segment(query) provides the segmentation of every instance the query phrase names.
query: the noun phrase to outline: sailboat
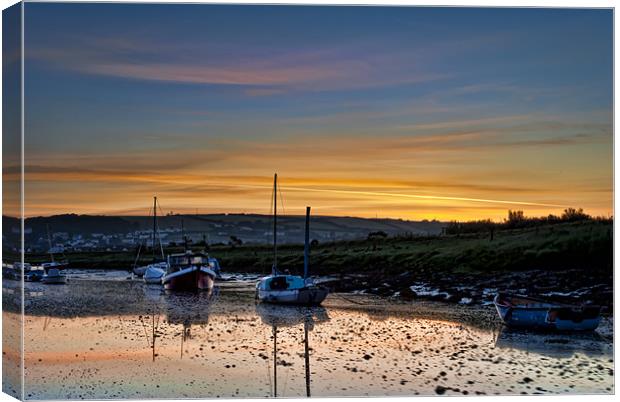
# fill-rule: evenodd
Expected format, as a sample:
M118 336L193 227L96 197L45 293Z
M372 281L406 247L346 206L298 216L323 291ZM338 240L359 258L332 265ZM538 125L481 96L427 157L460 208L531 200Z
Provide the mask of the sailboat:
M273 235L273 250L274 258L271 275L261 278L256 286L256 298L263 302L305 305L319 305L328 296L328 289L315 285L313 281L309 276L309 229L310 207L306 207L305 245L304 250L304 276L286 274L282 274L278 271L277 260L277 173L274 176L274 198Z
M47 231L49 247L49 251L51 262L46 262L41 265L43 269L44 273L41 279L41 283L52 284L63 284L67 283L67 276L64 269L68 267L68 261L56 261L54 258L53 248L52 243L49 225L47 227Z
M157 222L157 197L154 197L153 208L153 228L151 237L152 241L153 263L143 266L137 266L140 254L141 246L139 247L135 263L134 262L133 272L136 276L143 277L146 283L161 283L161 280L167 268L167 263L165 259L163 248ZM161 255L161 261L157 261L155 248L157 239L159 242L159 247Z

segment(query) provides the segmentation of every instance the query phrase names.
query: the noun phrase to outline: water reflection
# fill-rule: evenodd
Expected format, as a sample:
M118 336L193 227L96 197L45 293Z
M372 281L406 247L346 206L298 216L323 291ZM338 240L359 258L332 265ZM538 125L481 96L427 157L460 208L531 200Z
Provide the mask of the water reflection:
M199 292L170 292L162 290L161 286L156 287L146 284L143 288L145 296L149 301L153 302L150 316L151 329L150 333L147 337L149 341L149 346L152 350L152 362L158 356L156 352L156 341L160 334L160 325L163 321L162 316L164 317L168 325L182 325L182 330L180 336L180 351L179 358L183 359L184 344L192 339L192 325L204 329L209 322L209 318L210 310L217 301L219 294L219 288L217 287ZM140 322L145 325L143 321L144 317L140 316Z
M512 329L504 327L500 329L495 341L495 347L502 349L514 349L549 357L556 358L569 358L578 353L588 356L595 357L603 356L606 352L605 344L606 338L596 332L578 333L538 333L534 335L526 330Z
M291 327L303 324L304 334L304 360L306 392L307 397L311 396L309 331L314 330L315 325L329 321L329 317L327 311L324 307L308 307L282 306L263 303L259 303L256 307L257 314L260 316L262 323L272 327L273 347L273 388L272 397L278 397L277 388L278 345L277 340L278 328Z
M43 294L27 298L24 336L26 376L31 399L187 398L297 396L379 396L453 394L588 393L613 392L613 348L610 323L606 321L598 331L604 336L530 334L503 330L498 335L486 322L485 316L496 317L491 309L462 308L440 304L402 303L360 295L332 296L322 308L290 307L255 303L251 286L223 283L211 293L166 293L137 282L79 280L62 287L42 287ZM19 322L19 308L13 312L4 311L5 322ZM38 292L41 285L28 283L27 291Z

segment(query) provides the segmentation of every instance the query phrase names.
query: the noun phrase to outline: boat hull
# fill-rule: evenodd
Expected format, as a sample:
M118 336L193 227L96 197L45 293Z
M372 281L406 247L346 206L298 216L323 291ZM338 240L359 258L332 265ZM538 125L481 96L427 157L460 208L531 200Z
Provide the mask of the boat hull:
M601 322L600 308L596 306L581 307L577 306L555 306L551 305L542 307L531 308L515 306L509 306L500 301L496 296L494 303L497 311L504 324L512 328L546 330L569 331L592 331L596 329Z
M161 276L159 277L145 277L143 278L145 283L148 284L161 284L162 282L162 278Z
M42 279L44 274L38 272L34 272L32 271L30 272L25 274L24 277L24 281L29 282L40 282Z
M68 268L69 264L68 262L54 262L50 263L44 263L42 264L42 268L47 271L48 270L55 269L60 270L64 270Z
M60 275L58 276L43 276L41 279L41 283L48 284L66 284L67 282L67 277L64 275Z
M309 287L305 288L288 290L265 290L257 289L257 298L262 302L282 304L301 305L320 305L325 299L329 293L328 289L316 287Z
M144 273L143 278L144 282L148 284L161 284L163 276L165 275L165 269L161 268L161 264L157 265L149 265Z
M139 267L134 267L133 270L132 269L134 275L141 277L145 274L145 272L148 267L149 266L143 266Z
M209 290L213 288L216 275L213 271L205 268L190 267L168 274L164 275L161 281L163 283L166 290Z

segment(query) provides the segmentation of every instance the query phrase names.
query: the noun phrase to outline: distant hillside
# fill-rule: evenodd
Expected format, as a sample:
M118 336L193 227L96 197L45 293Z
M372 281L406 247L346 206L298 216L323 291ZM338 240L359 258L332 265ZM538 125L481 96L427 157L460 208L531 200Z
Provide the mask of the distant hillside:
M272 217L268 215L248 214L207 214L203 215L171 215L159 217L158 224L163 238L169 241L181 242L181 226L183 233L195 241L206 240L210 243L227 243L232 235L240 239L245 243L271 243L272 229ZM25 223L27 244L42 244L47 238L47 224L52 233L62 233L72 237L78 235L88 238L94 235L125 235L139 231L150 231L152 227L152 217L142 216L104 216L67 214L48 217L35 217L26 219ZM446 223L435 221L412 221L393 219L371 219L348 217L313 216L311 220L311 238L324 241L364 239L372 232L384 232L389 235L403 234L426 235L435 235L441 232ZM304 216L280 216L278 220L278 231L279 241L283 243L302 243L304 236ZM3 217L4 232L5 240L15 241L19 232L19 221L15 218Z

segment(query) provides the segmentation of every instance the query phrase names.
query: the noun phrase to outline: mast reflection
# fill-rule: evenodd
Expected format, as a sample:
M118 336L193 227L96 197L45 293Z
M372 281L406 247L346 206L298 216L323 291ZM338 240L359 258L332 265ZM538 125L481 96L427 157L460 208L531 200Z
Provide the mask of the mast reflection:
M294 327L303 323L304 333L304 358L305 374L306 396L310 398L311 394L310 359L309 332L313 330L315 325L323 323L329 320L327 310L323 307L304 307L273 305L262 303L256 306L257 313L261 318L262 323L272 327L273 337L273 397L278 397L277 376L277 368L278 344L277 340L278 328Z

